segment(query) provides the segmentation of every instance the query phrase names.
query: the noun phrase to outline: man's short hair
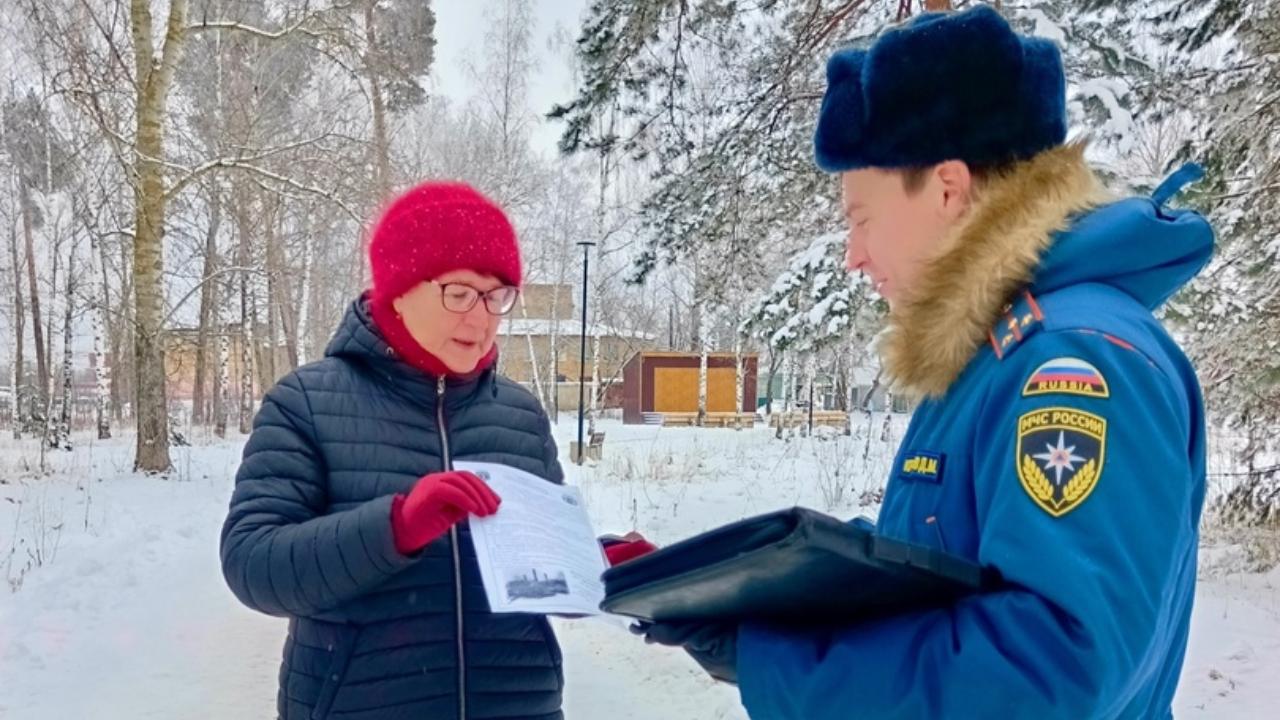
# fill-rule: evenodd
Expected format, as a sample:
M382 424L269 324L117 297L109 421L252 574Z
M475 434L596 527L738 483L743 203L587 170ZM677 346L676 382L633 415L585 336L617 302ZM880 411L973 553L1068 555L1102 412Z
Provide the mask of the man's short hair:
M909 195L914 195L922 190L926 183L929 175L937 166L932 164L923 166L911 166L903 168L897 168L890 171L898 175L902 181L905 192ZM1004 163L985 165L970 165L969 169L973 182L974 187L979 189L993 179L1009 173L1018 165L1017 161Z

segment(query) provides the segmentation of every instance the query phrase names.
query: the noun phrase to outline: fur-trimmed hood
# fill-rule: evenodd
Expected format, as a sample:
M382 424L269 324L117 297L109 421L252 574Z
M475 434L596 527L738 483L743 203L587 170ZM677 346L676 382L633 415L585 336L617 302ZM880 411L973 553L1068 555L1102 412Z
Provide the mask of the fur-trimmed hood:
M925 266L920 285L892 309L880 346L883 365L898 390L920 397L943 396L988 338L989 333L1018 291L1029 288L1035 295L1082 282L1101 282L1120 288L1153 310L1200 270L1212 254L1213 238L1200 216L1168 215L1150 199L1138 198L1107 204L1111 199L1084 159L1085 144L1077 143L1046 151L986 184L969 212L942 243L942 252Z

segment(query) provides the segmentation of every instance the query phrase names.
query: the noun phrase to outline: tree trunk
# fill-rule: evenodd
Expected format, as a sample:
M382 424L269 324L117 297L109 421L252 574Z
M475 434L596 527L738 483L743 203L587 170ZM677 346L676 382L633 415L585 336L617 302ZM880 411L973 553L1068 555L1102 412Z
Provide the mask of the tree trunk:
M186 27L187 0L170 0L167 30L161 55L157 56L153 45L150 0L130 0L130 21L134 44L137 86L135 176L135 231L133 260L135 313L135 387L137 427L135 471L164 474L172 468L169 450L169 427L167 407L163 317L163 258L167 197L164 181L164 123L173 75L179 60Z
M18 375L16 369L19 363L15 355L9 365L10 371L9 382L9 386L11 390L8 408L8 419L10 423L14 440L21 439L20 418L18 406Z
M264 371L263 376L260 380L260 386L266 388L271 386L278 375L277 369L280 364L280 323L281 315L280 288L281 280L271 259L271 245L274 241L270 229L267 233L266 284L266 320L265 324L266 340Z
M213 279L218 271L217 266L217 239L221 223L221 198L216 185L210 193L210 224L205 237L198 331L194 375L193 393L192 424L198 426L206 423L208 416L205 392L211 329L210 324L214 311L214 303L216 299L216 284Z
M892 420L894 413L893 407L894 403L894 395L891 388L886 391L886 410L884 414L882 430L880 437L880 441L886 445L891 443L892 437Z
M274 382L274 348L275 342L274 327L270 322L262 323L259 313L259 297L256 286L251 284L249 288L248 299L250 330L254 337L254 343L250 346L256 366L257 373L255 380L257 386L264 389L270 387ZM249 399L249 409L252 414L253 400L252 394ZM256 337L265 329L265 336L263 340ZM268 322L272 316L268 308Z
M851 361L847 370L844 390L846 419L844 431L844 435L848 436L852 436L853 432L853 419L856 408L857 368L856 364ZM852 358L857 356L851 352L849 357Z
M240 275L241 366L239 410L239 431L243 434L250 432L254 378L254 348L255 344L253 328L249 305L248 239L242 230L240 241L239 261L242 268Z
M537 356L533 336L532 328L528 326L528 314L524 296L522 293L519 298L519 303L522 317L526 322L526 330L525 334L529 355L532 374L532 382L535 396L544 402L544 409L549 408L543 399L545 396L540 377L539 360Z
M738 430L742 429L741 415L744 411L743 407L745 388L745 370L743 366L744 362L741 333L737 331L735 324L734 339L735 369L735 406L733 410L735 414L734 427ZM754 399L752 405L754 406Z
M390 171L389 142L387 134L386 110L379 70L375 59L380 55L375 22L375 2L371 1L365 7L365 28L369 54L375 62L367 62L373 121L373 141L372 146L375 156L375 180L379 203L389 197L391 188Z
M254 239L255 218L261 218L266 211L265 206L255 206L255 201L262 200L246 182L237 183L233 205L237 236L236 257L239 303L240 312L238 337L240 343L239 354L240 368L237 425L242 433L248 433L251 429L253 409L254 386L265 376L264 360L258 342L256 297L254 284L257 261L252 250Z
M298 336L294 317L288 310L293 294L282 246L284 210L279 199L275 203L275 224L270 226L267 247L268 276L271 287L269 294L269 320L272 324L273 385L276 376L282 374L281 367L286 366L291 370L299 366ZM282 335L284 342L283 352L278 341Z
M601 343L599 313L600 303L602 298L601 293L597 292L593 302L596 321L590 324L589 332L592 336L592 349L593 364L591 386L591 393L588 418L589 432L594 433L597 415L599 411L600 391L601 353Z
M15 334L14 355L11 372L13 377L11 402L14 421L12 431L13 439L20 439L22 428L27 416L23 413L24 404L22 388L25 383L24 353L25 311L21 287L22 274L19 259L17 233L15 228L10 228L10 252L14 276L14 330Z
M227 324L222 321L221 313L215 309L214 315L216 325L218 329L218 361L215 379L214 401L213 405L215 434L219 438L226 438L227 418L230 406L229 384L230 368L230 332ZM228 282L224 290L223 295L226 299L222 306L229 304L232 284Z
M697 278L695 272L695 287L694 296L691 304L690 311L689 329L690 333L690 344L687 349L692 352L701 352L702 346L702 317L703 311L699 300L697 288Z
M783 416L783 422L778 423L776 437L780 440L784 434L784 426L792 410L792 399L794 395L794 367L795 363L793 357L784 357L782 362L783 372L782 405L781 412Z
M807 400L807 419L802 425L802 437L809 437L813 431L812 419L815 408L816 352L811 350L806 359L804 392L802 396Z
M595 323L591 329L591 400L586 418L588 422L588 432L595 432L595 416L600 412L600 323Z
M32 399L33 407L44 408L46 404L46 393L50 380L36 269L36 256L34 248L34 232L31 215L31 190L25 183L20 182L20 196L19 201L25 245L27 276L36 356L37 372L36 383L38 390L37 397Z
M610 153L602 150L599 159L598 196L595 210L596 232L596 242L595 249L597 278L604 270L603 260L607 229L607 197L612 176L612 166ZM600 367L600 333L601 303L603 296L603 284L597 279L592 296L591 303L596 321L590 324L593 337L593 365L590 410L587 416L589 432L594 433L598 398ZM613 124L611 117L609 126L611 132ZM588 309L583 307L584 317Z
M230 404L229 389L230 335L224 326L218 338L218 367L215 384L214 413L214 430L216 437L225 438L227 430L227 418Z
M311 288L313 283L314 263L314 241L310 226L303 240L302 277L295 332L297 349L296 364L301 367L309 362L309 347Z
M120 246L121 254L122 280L120 299L121 312L117 322L115 332L111 333L111 352L115 371L112 375L112 404L116 421L122 423L136 414L136 409L131 401L127 409L123 398L134 398L133 381L136 371L134 356L135 346L134 305L131 299L135 293L129 253L123 242Z
M44 315L46 323L45 334L45 356L50 364L48 385L41 389L46 402L42 407L44 426L42 438L50 447L56 447L57 423L54 413L55 387L60 378L54 375L51 365L52 361L54 326L53 320L56 314L56 300L59 293L58 284L60 265L60 241L49 242L51 274L49 284L51 299Z
M766 394L766 414L773 415L774 390L774 384L780 365L782 354L775 349L769 348L769 367L767 375Z
M700 315L701 325L698 330L700 341L699 354L698 402L696 423L700 428L705 425L707 412L708 378L708 372L710 344L706 326L707 320L707 314L703 311Z
M784 392L783 403L785 412L793 412L796 395L795 388L795 381L796 361L793 355L785 359L784 372Z
M108 298L106 294L107 282L104 268L101 263L100 247L101 241L91 229L91 270L90 287L96 287L101 283L102 294L98 299L91 313L93 338L92 363L95 373L95 412L98 440L111 439L110 416L110 393L109 370L104 352L104 332L108 325L107 308Z
M72 244L68 256L63 335L64 346L62 376L62 396L57 437L58 441L57 446L67 451L72 451L71 434L71 419L73 396L73 371L72 328L74 309L75 286L74 277L75 244Z
M250 346L257 372L255 379L257 386L264 389L273 384L275 369L274 355L276 346L275 327L272 321L273 315L270 308L271 294L274 284L270 273L267 249L272 241L272 224L269 219L259 224L265 228L262 238L263 253L259 255L246 249L246 267L252 267L262 273L250 277L247 294L250 333L255 340ZM260 293L259 282L264 284L268 304L265 324L260 317ZM262 216L269 218L271 214L269 198L262 196ZM252 414L253 399L251 393L248 404L249 413ZM266 336L259 338L260 333ZM246 233L245 237L252 237Z
M552 421L558 423L559 407L558 403L559 395L558 351L559 343L559 294L563 282L556 282L552 290L552 300L549 341L549 394L547 407L552 416Z

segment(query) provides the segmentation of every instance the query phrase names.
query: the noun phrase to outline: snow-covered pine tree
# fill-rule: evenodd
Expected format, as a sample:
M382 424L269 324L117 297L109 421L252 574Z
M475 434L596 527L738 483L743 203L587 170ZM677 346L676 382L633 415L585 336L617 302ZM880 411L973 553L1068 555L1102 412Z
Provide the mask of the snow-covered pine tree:
M1189 333L1212 418L1249 438L1238 460L1243 478L1224 499L1220 507L1224 519L1232 523L1280 528L1280 441L1276 441L1280 424L1280 272L1280 125L1280 0L1244 0L1232 4L1239 20L1234 28L1237 71L1208 76L1209 105L1204 116L1216 121L1202 124L1194 141L1207 157L1210 183L1190 199L1208 212L1219 234L1219 251L1209 269L1197 281L1181 309L1194 323Z
M875 313L875 303L869 299L869 289L866 284L850 277L843 267L845 237L844 233L830 233L817 238L803 251L795 255L770 288L747 311L742 331L776 350L812 351L844 341L866 313Z
M1145 192L1182 161L1201 161L1208 171L1205 180L1188 191L1182 201L1206 213L1218 234L1218 253L1209 268L1167 306L1164 318L1187 343L1201 375L1211 421L1251 438L1238 461L1245 478L1224 501L1223 510L1230 521L1247 524L1280 523L1280 470L1267 461L1277 450L1274 439L1280 418L1280 278L1273 270L1280 261L1280 161L1280 13L1280 0L1180 0L1136 5L1118 0L1040 0L1012 13L1024 28L1062 42L1072 88L1073 119L1095 137L1092 155L1117 187Z
M813 169L811 139L826 58L841 42L893 15L887 4L779 0L749 7L712 0L597 0L591 6L577 45L583 73L577 97L550 113L566 123L560 149L568 153L618 147L655 165L655 186L641 206L644 245L636 263L634 279L643 279L659 264L686 259L696 246L706 257L751 262L739 252L771 238L783 240L782 254L796 249L796 238L810 238L830 229L838 214L835 184ZM608 135L592 134L593 120L617 104L627 121ZM750 228L750 233L734 232L734 226Z
M854 368L869 364L872 335L878 331L886 308L883 302L874 298L868 283L847 273L844 267L846 234L838 232L819 236L804 250L794 256L769 288L748 310L739 331L759 341L776 353L797 353L812 358L826 349L849 348L850 352L840 354L851 379Z

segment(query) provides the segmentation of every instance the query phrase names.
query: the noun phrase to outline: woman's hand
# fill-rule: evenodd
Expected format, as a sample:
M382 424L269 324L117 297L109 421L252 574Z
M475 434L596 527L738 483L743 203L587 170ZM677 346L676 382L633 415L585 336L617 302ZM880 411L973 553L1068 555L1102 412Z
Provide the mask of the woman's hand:
M610 567L650 553L658 549L655 545L643 537L640 533L633 531L624 536L606 536L599 538L603 547Z
M453 525L472 514L482 518L497 512L501 499L477 476L469 472L451 471L427 475L420 479L409 494L397 496L392 506L391 520L396 547L403 554L408 555L417 552L449 530Z

